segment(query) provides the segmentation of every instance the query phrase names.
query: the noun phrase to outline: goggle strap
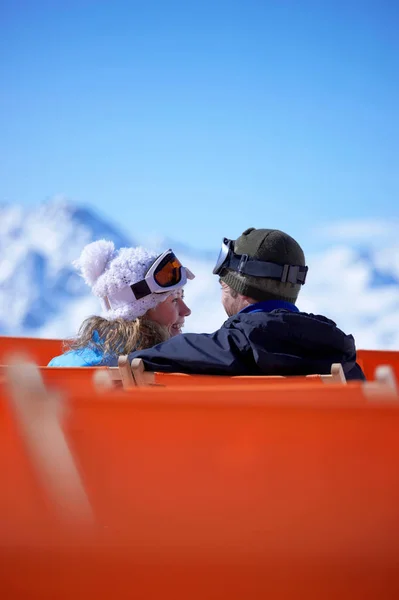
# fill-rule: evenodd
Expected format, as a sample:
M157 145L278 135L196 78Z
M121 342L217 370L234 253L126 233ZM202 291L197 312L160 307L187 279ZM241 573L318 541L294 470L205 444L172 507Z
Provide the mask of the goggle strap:
M302 285L305 284L308 267L297 266L293 265L284 265L282 274L281 279L282 282L289 282L294 284L298 283Z
M232 269L240 273L256 277L263 277L280 280L282 282L288 282L294 284L305 284L308 267L289 265L280 265L275 263L250 259L245 255L230 255L222 267Z
M138 300L152 293L150 288L146 281L142 280L130 286L130 287L136 299Z
M100 302L102 307L102 310L106 312L107 311L111 310L111 308L112 308L108 298L107 296L100 298Z

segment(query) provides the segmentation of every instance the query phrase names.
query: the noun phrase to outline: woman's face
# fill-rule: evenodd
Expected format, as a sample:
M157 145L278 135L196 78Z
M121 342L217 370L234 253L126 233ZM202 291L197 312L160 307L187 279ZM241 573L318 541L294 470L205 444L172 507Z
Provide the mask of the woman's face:
M191 310L187 306L184 301L184 289L179 289L168 297L154 308L148 311L147 317L152 320L167 328L171 337L178 335L181 331L181 328L184 326L185 318L191 314Z

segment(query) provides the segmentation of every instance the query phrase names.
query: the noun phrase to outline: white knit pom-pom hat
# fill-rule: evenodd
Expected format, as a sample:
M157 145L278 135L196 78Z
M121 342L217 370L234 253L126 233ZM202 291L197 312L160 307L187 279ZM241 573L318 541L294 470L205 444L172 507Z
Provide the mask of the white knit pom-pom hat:
M119 318L127 320L133 320L145 314L149 309L154 308L186 283L187 279L193 279L194 275L185 266L181 285L165 291L151 293L137 300L130 286L143 280L147 272L160 254L141 247L116 249L112 241L98 240L85 246L79 258L73 263L85 281L87 285L91 287L92 293L100 299L102 308L102 316L110 321Z

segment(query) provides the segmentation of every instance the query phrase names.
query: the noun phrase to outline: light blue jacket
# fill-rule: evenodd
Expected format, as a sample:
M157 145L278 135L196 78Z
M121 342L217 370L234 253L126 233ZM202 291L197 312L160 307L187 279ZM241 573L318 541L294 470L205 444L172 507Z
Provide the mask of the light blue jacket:
M110 365L112 358L115 364L115 358L109 355L105 355L101 349L95 346L92 346L69 351L59 356L54 357L49 363L48 366L53 367L79 367L102 366ZM93 335L93 341L99 342L99 337L97 332L95 331Z

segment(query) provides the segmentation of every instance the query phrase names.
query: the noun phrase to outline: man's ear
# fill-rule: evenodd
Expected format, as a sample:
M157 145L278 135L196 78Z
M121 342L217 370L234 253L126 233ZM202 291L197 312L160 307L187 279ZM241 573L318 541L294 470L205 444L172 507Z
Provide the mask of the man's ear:
M242 303L246 305L246 306L252 304L256 302L257 301L253 299L248 296L240 294L239 293L239 297L241 298Z
M259 301L255 299L245 295L240 295L242 299L247 305L254 304L258 302Z

